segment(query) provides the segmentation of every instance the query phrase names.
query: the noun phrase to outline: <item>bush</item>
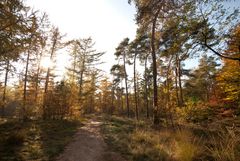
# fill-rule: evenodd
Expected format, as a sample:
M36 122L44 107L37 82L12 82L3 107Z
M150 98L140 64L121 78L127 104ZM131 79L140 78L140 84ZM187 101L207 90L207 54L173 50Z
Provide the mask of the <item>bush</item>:
M193 123L201 122L209 120L211 120L211 116L213 115L213 109L207 106L208 105L201 102L197 102L189 101L187 103L186 101L186 106L181 108L182 109L178 108L177 111L180 117L189 122L195 122Z

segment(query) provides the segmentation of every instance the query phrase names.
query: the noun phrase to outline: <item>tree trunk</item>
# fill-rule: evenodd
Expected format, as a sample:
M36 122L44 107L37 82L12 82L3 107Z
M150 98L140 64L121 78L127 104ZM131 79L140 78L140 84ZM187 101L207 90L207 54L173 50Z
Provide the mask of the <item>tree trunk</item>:
M128 117L130 117L129 101L128 96L128 81L127 77L126 66L125 53L123 54L124 68L124 73L125 81L126 95L126 99L127 113Z
M137 74L136 81L136 87L137 95L138 109L138 119L139 117L139 111L140 109L139 110L140 106L140 102L141 104L139 93L140 93L139 88L139 78Z
M181 108L183 106L184 102L183 98L182 85L181 77L182 73L181 66L181 62L179 58L180 57L177 57L178 69L178 76L179 90L179 103L181 104L179 104Z
M2 103L3 103L2 110L2 116L6 115L5 114L5 109L6 101L5 103L6 99L6 91L8 79L9 68L10 64L9 60L6 60L6 69L5 73L4 86L3 92Z
M121 98L120 96L121 100L121 114L125 113L124 112L124 105L123 94L123 90L121 90L121 96L120 94Z
M26 65L25 69L24 82L23 98L23 105L22 109L23 113L23 119L25 120L27 118L26 113L26 99L27 95L26 97L27 93L27 84L28 74L28 70L30 55L30 51L28 51L27 56Z
M43 109L43 119L46 119L47 115L46 106L46 101L47 97L48 87L49 79L50 69L48 68L45 81L44 94Z
M117 94L117 102L118 104L117 109L118 107L118 112L121 113L122 112L122 108L121 103L122 103L121 98L121 92L117 87L117 92L116 90Z
M43 119L45 119L49 116L47 116L46 105L46 100L48 91L48 87L50 74L50 67L48 67L45 81L44 94L43 109ZM55 51L56 45L56 41L57 41L56 39L53 43L53 44L50 57L50 61L53 61L53 56Z
M40 65L42 56L42 52L41 50L38 62L37 73L36 74L35 89L35 103L37 103L38 91L38 86L39 82L38 84L39 78L39 76L41 68Z
M124 105L123 94L124 96L123 87L123 78L121 81L121 87L120 91L121 95L120 94L121 98L121 112L123 115L124 111Z
M137 55L135 52L134 59L134 91L135 105L135 116L137 120L139 119L138 116L139 118L138 113L138 105L137 94L136 79L136 59Z
M171 108L172 110L171 102L170 87L169 76L170 72L169 74L171 67L171 63L174 56L172 55L169 61L167 71L166 80L167 96L167 101L166 99L167 103L166 104L168 112L169 112L169 118L172 126L174 129L174 124L173 119L172 112Z
M83 72L82 70L80 74L79 87L79 103L81 101L82 91L83 77Z
M176 66L175 69L175 82L176 96L176 101L178 107L180 104L179 97L178 84L178 70Z
M111 116L113 114L114 110L114 99L115 89L113 85L112 87L111 100Z
M180 106L179 89L179 81L178 83L179 79L178 80L179 76L179 67L178 58L178 54L176 54L175 57L175 81L176 95L176 100L177 106Z
M79 104L81 101L82 95L83 81L83 75L85 71L85 55L84 53L82 65L80 73L79 88Z
M153 71L153 120L154 124L158 124L160 123L158 111L159 110L158 107L158 94L157 77L157 65L155 45L155 34L156 22L160 11L160 7L159 9L155 15L154 14L154 18L152 24L151 42L152 57Z
M146 109L147 111L146 110L147 114L146 112L147 118L149 118L149 109L148 94L148 86L147 71L147 60L148 56L147 55L145 60L144 67L145 72L144 70L145 75L144 79L145 83L145 92L144 96Z
M74 50L74 54L73 67L72 76L71 80L72 78L71 83L73 83L75 82L75 76L76 66L77 54L76 49L76 45Z

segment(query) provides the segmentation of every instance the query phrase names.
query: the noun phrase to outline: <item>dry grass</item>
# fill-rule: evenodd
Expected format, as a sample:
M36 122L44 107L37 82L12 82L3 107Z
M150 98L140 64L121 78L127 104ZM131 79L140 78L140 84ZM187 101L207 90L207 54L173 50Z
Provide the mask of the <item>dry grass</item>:
M178 130L175 136L176 147L175 152L177 160L184 161L191 161L198 157L200 155L201 155L203 147L202 146L200 143L201 138L198 138L191 133L190 131L184 130Z
M133 120L129 121L129 119L125 120L122 118L115 117L105 119L105 123L103 126L103 133L107 142L111 144L109 144L115 151L119 151L130 161L191 161L202 160L231 161L237 161L240 153L240 146L239 142L240 138L237 134L230 131L222 131L218 134L206 131L202 131L203 129L194 130L190 128L184 128L176 130L169 128L162 129L158 130L153 129L147 125L149 123L137 123Z
M235 161L239 159L240 157L239 151L240 149L240 137L235 131L231 130L221 130L223 131L219 132L217 136L211 138L211 144L207 146L206 147L208 151L213 158L218 161Z

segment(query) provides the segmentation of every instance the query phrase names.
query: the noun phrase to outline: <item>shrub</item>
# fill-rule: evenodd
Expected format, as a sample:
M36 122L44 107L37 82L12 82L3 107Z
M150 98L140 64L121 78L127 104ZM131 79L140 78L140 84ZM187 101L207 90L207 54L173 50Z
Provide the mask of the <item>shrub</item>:
M182 109L178 108L177 110L177 114L178 113L180 117L189 122L193 122L195 123L204 121L212 119L211 118L211 117L214 113L213 114L213 109L209 107L205 104L201 102L186 101L186 106L181 108Z

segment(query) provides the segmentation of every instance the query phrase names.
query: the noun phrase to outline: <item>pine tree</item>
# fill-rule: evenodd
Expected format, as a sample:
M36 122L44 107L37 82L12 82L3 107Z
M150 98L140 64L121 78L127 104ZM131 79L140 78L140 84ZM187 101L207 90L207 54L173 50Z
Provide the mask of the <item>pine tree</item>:
M127 114L129 118L130 116L130 111L129 102L128 83L128 77L127 73L126 68L128 62L128 58L127 57L129 54L129 46L128 48L129 43L129 39L127 38L126 38L121 42L120 43L116 49L115 56L116 56L118 60L122 60L123 62L122 66L122 70L118 70L121 71L123 71L123 73L125 81L124 80L125 84L126 96L126 100ZM120 65L119 67L121 67Z

